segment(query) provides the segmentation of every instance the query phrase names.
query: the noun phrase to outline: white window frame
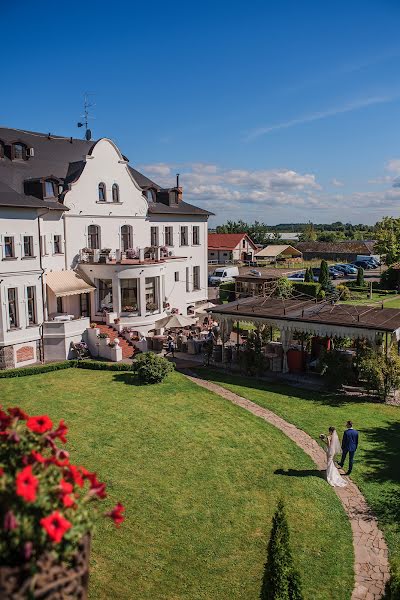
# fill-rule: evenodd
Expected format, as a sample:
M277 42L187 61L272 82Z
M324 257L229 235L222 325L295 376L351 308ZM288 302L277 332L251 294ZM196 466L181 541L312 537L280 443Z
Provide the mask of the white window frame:
M187 224L186 226L182 225L184 226L180 226L180 245L181 247L185 247L189 245L189 241L188 237L189 233ZM181 243L183 242L183 232L185 232L185 236L184 237L186 238L185 243Z
M200 226L198 225L193 225L192 228L192 245L195 246L199 246L200 244ZM195 230L197 233L197 243L195 240Z
M165 226L164 231L164 242L165 246L172 247L174 246L174 230L173 226ZM168 236L171 243L168 243L167 238ZM168 230L168 234L167 236L167 232Z

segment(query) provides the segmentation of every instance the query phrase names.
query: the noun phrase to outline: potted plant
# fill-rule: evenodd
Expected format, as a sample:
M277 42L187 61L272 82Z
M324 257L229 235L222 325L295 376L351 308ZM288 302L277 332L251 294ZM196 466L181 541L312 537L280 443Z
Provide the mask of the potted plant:
M101 510L99 505L106 497L106 485L99 481L96 474L72 463L68 452L58 445L66 443L67 427L63 419L56 428L48 415L29 416L21 409L17 407L0 411L0 521L3 525L0 529L0 597L5 600L28 598L34 599L73 598L87 599L88 563L90 548L90 535L95 521L101 514L112 518L118 527L123 520L124 507L119 503L110 511Z
M137 303L132 305L124 305L122 308L123 312L132 313L136 312L138 309Z
M147 304L146 302L146 309L148 312L152 312L156 311L158 307L156 303L152 302L148 302Z
M114 324L116 324L116 325L120 323L120 318L115 318L114 320Z
M104 248L100 250L99 261L101 263L106 263L107 259L108 259L111 252L111 248Z

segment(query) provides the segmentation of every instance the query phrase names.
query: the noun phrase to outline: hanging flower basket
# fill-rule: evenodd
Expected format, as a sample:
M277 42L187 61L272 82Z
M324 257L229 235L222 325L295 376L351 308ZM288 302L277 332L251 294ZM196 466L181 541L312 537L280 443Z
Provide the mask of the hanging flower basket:
M99 504L107 498L106 485L98 480L97 475L83 467L72 464L68 452L58 445L66 443L68 428L62 419L56 428L48 415L29 416L19 407L10 408L5 411L0 409L0 600L23 600L30 599L53 600L85 600L87 595L90 536L96 518L101 514L112 518L118 527L123 520L124 507L120 504L106 512L99 510Z

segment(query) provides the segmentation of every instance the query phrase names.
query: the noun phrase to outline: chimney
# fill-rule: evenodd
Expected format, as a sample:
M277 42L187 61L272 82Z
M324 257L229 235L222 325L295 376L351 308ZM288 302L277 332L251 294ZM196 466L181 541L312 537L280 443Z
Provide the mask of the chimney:
M182 202L183 198L183 188L181 187L177 187L177 191L176 198L177 203L178 203Z

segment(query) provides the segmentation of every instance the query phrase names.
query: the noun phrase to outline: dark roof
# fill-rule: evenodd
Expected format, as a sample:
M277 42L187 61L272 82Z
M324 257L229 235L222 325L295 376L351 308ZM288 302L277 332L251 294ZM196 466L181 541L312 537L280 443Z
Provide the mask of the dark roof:
M362 240L358 241L325 242L312 241L308 242L296 242L293 244L295 248L303 252L339 253L372 254L375 241L371 240L364 241Z
M52 176L64 182L64 187L78 179L82 172L86 163L85 157L90 154L96 142L54 135L0 127L0 140L7 147L16 142L20 142L34 150L34 155L23 161L12 161L6 156L0 160L0 181L4 187L0 191L0 206L29 207L45 207L58 210L68 210L65 206L58 202L45 201L25 194L24 189L24 182L28 180L36 180L47 177ZM172 206L158 202L149 202L149 213L156 214L166 214L209 215L214 214L184 202ZM128 165L130 171L135 180L141 188L152 188L158 191L164 189L156 183L132 167Z
M46 201L24 194L20 194L11 188L6 184L0 180L0 206L4 207L27 208L46 208L60 210L66 210L66 207L57 202Z
M213 215L213 213L192 205L188 203L182 201L178 203L173 205L168 205L158 202L149 202L149 214L169 214L194 215Z
M332 325L346 326L359 329L368 329L392 332L400 327L400 310L396 309L371 306L357 306L341 304L332 305L328 302L317 303L312 300L298 298L285 300L272 297L259 297L240 299L230 303L216 306L210 310L213 314L232 315L236 318L240 317L274 319L311 323L315 322Z
M132 167L128 166L129 170L134 178L135 180L141 188L153 188L157 190L161 189L160 186L138 171Z

